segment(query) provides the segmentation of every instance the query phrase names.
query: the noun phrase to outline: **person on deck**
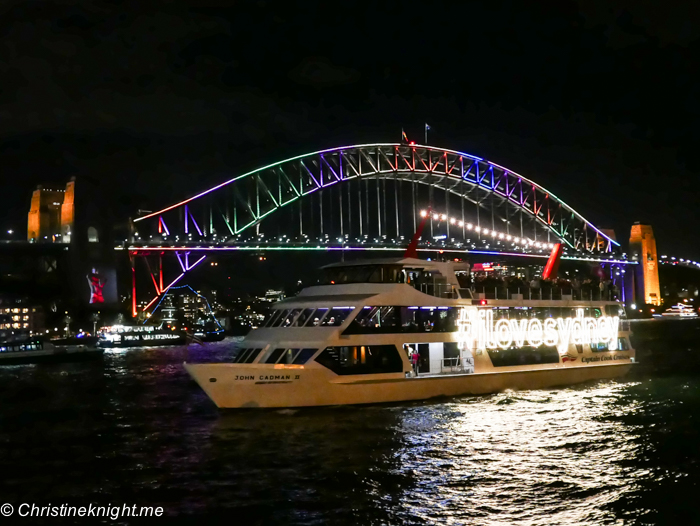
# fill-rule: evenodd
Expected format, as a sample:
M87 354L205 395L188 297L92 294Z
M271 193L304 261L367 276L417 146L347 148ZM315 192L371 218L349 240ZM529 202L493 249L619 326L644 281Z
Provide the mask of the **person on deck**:
M411 358L412 367L413 367L414 376L418 376L417 375L418 364L420 356L417 350L414 349Z

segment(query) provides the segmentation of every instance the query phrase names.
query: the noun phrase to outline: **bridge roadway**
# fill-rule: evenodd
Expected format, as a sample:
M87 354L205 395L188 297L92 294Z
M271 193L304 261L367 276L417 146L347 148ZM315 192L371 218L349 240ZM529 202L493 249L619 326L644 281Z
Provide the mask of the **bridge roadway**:
M175 243L160 242L152 243L133 243L116 246L115 250L124 250L135 256L156 255L170 253L206 255L239 252L278 252L282 251L339 252L371 252L384 253L389 252L399 255L405 252L408 242L404 240L400 243L388 242L336 243L320 240L306 240L302 242L291 240L284 242L269 242L255 240L251 241L210 244L199 242ZM417 250L427 254L446 253L464 256L471 254L483 256L509 256L535 258L546 260L550 253L550 248L542 248L535 251L510 250L506 249L491 250L487 247L480 248L476 246L467 247L462 244L436 243L420 243ZM617 254L611 253L597 253L597 254L573 252L562 256L564 260L607 263L626 265L636 265L637 261L630 261Z

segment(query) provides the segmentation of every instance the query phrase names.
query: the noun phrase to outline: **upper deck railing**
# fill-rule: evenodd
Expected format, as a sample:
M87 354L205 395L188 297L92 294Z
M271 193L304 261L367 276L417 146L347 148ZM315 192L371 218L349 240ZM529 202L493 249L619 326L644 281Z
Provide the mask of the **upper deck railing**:
M446 299L471 298L471 291L468 289L459 289L453 285L449 284L428 282L424 283L414 283L407 283L417 290L431 296Z
M407 284L428 295L445 299L479 299L543 301L548 300L570 301L574 300L585 301L620 301L617 292L609 290L601 291L597 288L586 289L582 288L578 289L566 286L554 286L545 288L539 287L514 287L484 286L458 287L454 285L434 282L420 283L413 282Z
M601 291L597 289L578 289L563 287L553 287L545 289L541 288L532 288L478 287L472 290L473 298L478 299L519 300L569 300L592 301L618 301L619 299L616 294L611 291Z

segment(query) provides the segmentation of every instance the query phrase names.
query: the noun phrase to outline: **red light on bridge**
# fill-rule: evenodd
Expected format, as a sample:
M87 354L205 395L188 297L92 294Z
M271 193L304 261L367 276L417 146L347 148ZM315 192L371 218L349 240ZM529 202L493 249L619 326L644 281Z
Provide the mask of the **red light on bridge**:
M415 141L411 141L410 140L409 145L414 145L416 144Z

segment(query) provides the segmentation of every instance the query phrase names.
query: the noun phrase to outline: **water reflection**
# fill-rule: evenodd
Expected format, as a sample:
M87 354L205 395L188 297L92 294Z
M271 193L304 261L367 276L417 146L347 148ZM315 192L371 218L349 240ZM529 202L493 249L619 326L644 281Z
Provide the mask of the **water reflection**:
M401 469L414 473L417 484L405 490L401 498L407 517L414 516L426 523L446 523L495 524L518 521L529 524L561 524L604 523L615 519L614 512L606 509L606 505L623 498L635 489L629 478L635 475L622 467L622 461L634 460L639 450L639 430L618 421L619 416L633 413L639 409L639 403L629 401L625 393L632 385L623 383L603 383L592 386L548 391L504 393L487 397L457 400L437 406L427 406L405 414L401 429L406 435L408 444L401 452Z
M183 359L217 361L231 355L231 341L205 347L144 349L108 354L101 363L0 368L0 494L8 501L96 503L131 502L146 505L162 505L168 515L191 525L223 516L253 524L612 524L664 523L674 518L692 523L698 518L694 499L684 497L699 485L697 444L700 439L700 382L692 376L639 374L619 382L597 382L569 388L519 392L399 405L272 411L218 411L180 366Z

